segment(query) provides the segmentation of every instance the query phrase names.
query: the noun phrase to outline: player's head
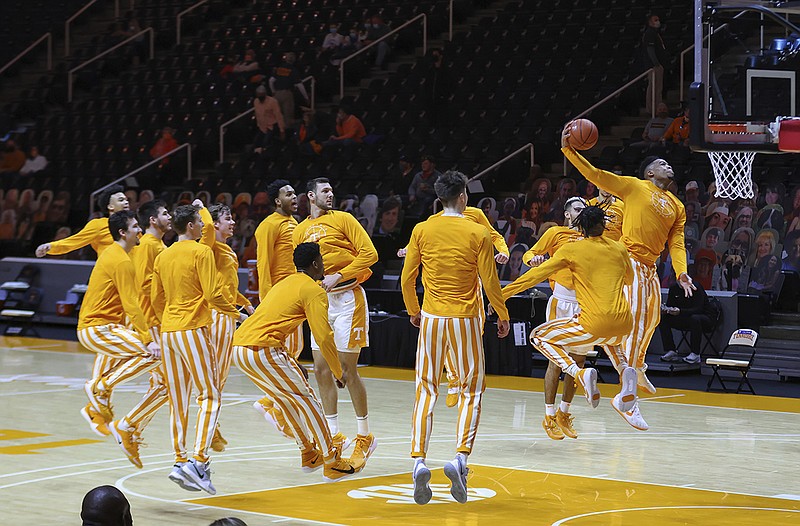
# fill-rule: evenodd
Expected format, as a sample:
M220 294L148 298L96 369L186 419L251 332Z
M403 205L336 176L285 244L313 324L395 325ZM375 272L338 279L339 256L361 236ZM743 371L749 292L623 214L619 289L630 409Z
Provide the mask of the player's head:
M123 210L112 214L109 218L109 229L113 240L118 241L122 239L129 241L137 240L132 246L138 243L138 239L141 232L136 216L132 211L127 210Z
M596 206L586 206L579 214L574 222L578 226L584 237L596 237L601 235L605 229L606 216L603 210Z
M296 193L290 182L284 179L278 179L269 184L266 190L269 197L273 202L276 208L288 215L297 212L298 201Z
M228 517L226 518L222 518L213 522L208 526L247 526L247 524L242 520L238 518L234 517Z
M99 195L98 199L98 203L101 210L109 215L122 210L129 210L129 204L128 197L125 195L123 186L118 185L112 185Z
M312 242L306 242L298 245L295 249L293 255L293 261L298 271L303 271L311 277L316 280L322 279L324 275L324 266L319 245Z
M325 211L333 209L334 205L334 196L333 189L328 178L321 177L310 180L307 184L307 194L310 204Z
M201 236L203 224L196 206L190 205L182 205L176 207L172 215L172 224L175 231L180 235L188 235L190 239L199 239Z
M90 490L84 497L81 508L82 526L132 526L133 523L129 503L124 494L114 486L104 485Z
M216 203L208 207L209 214L210 214L216 230L221 233L224 239L227 239L233 236L236 222L233 220L230 207L223 203Z
M160 231L162 234L168 232L172 227L172 218L167 209L163 200L151 200L140 205L137 214L138 220L140 227L147 229L152 227Z
M583 198L578 196L567 199L564 205L564 214L567 226L571 227L576 226L575 221L579 215L588 205L587 201Z
M462 211L466 207L467 199L467 178L463 173L453 170L449 170L440 176L434 184L435 191L443 206L453 208L458 208Z
M639 167L638 174L641 179L649 180L661 188L665 188L670 184L674 177L674 173L672 168L667 161L660 157L656 156L647 156L642 162Z

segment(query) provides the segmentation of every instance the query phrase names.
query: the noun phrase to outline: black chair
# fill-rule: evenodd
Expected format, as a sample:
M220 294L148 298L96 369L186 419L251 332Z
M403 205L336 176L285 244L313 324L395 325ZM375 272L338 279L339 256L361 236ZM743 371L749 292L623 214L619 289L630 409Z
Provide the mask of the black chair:
M709 296L708 299L709 303L713 305L713 308L716 314L712 319L712 324L710 328L702 331L702 337L703 343L700 354L702 356L707 354L706 351L710 348L714 356L719 356L720 354L713 341L713 338L720 324L722 317L722 308L721 304L717 298ZM684 344L689 345L690 331L688 330L676 329L681 332L681 336L676 348L680 348Z

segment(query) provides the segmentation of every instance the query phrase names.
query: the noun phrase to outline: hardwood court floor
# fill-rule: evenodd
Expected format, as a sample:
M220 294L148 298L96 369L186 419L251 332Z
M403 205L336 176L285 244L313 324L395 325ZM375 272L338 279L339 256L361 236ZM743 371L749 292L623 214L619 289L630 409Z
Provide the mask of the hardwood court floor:
M213 479L218 495L185 492L166 478L173 461L164 408L143 434L150 447L141 450L144 469L135 470L112 440L94 436L77 412L86 402L82 387L91 370L92 356L73 342L0 337L0 524L76 525L84 492L100 484L115 484L129 496L136 525L205 525L222 516L239 516L251 526L274 524L443 524L447 525L520 524L585 526L602 524L783 525L800 523L800 403L797 399L704 393L663 389L640 404L651 429L642 433L628 426L613 410L606 399L616 392L616 386L601 386L604 399L597 410L591 410L581 395L573 406L579 440L551 441L540 426L543 411L542 380L491 376L484 400L481 425L470 465L470 503L459 505L451 499L441 465L453 456L456 411L438 403L429 465L433 470L434 499L428 506L415 506L411 497L409 447L410 418L414 393L413 371L370 367L361 369L370 397L370 423L380 445L362 474L337 484L324 484L320 473L302 474L296 446L278 436L250 406L260 393L235 367L225 389L221 425L229 449L212 457ZM143 377L115 391L115 409L121 416L146 389ZM345 433L356 434L352 409L343 391L339 416Z

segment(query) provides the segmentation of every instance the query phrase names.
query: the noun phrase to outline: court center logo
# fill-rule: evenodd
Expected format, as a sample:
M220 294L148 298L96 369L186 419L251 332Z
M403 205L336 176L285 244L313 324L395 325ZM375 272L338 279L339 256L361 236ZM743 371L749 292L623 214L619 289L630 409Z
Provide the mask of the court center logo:
M304 240L306 242L318 242L327 235L327 231L325 227L320 225L313 225L308 228L305 233Z
M415 505L413 494L413 484L392 484L371 486L349 491L348 496L354 499L376 499L381 500L388 504L408 504ZM432 498L429 504L442 504L455 502L450 493L450 486L446 484L430 484L432 491ZM468 488L468 501L474 502L494 497L496 492L487 488Z

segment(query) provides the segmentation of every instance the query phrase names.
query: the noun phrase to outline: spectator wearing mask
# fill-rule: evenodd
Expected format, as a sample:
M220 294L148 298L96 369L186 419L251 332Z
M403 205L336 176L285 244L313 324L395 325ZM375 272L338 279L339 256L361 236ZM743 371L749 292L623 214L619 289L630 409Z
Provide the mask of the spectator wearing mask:
M373 43L389 33L389 27L385 24L380 16L376 15L371 17L365 40L362 42L365 46ZM389 44L386 39L380 41L376 46L374 67L378 68L382 68L390 49Z
M646 108L648 112L652 111L654 98L656 106L662 101L664 70L668 62L668 58L665 45L661 35L661 23L659 15L652 14L647 17L647 24L642 39L642 50L644 54L644 62L647 69L653 68L655 73L653 80L649 77L646 99Z

